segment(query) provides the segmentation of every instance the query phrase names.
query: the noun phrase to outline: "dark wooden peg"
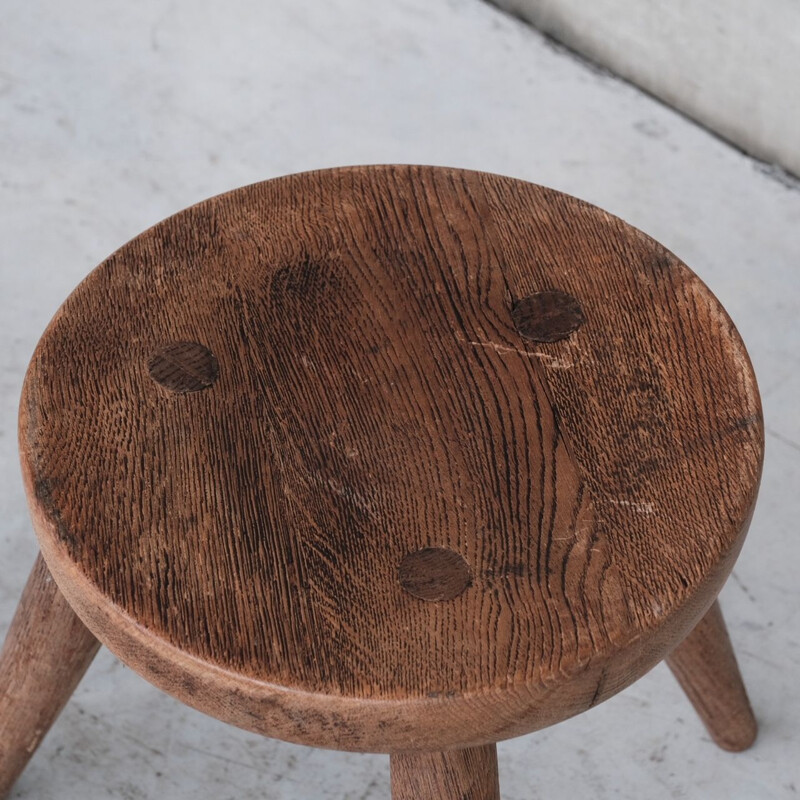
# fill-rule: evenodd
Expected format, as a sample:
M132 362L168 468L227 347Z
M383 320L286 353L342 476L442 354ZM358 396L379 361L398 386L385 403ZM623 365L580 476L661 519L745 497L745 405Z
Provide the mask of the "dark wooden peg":
M517 330L524 338L537 342L550 343L567 338L583 324L585 320L581 306L575 298L563 291L551 290L536 293L515 301L512 306L512 319Z

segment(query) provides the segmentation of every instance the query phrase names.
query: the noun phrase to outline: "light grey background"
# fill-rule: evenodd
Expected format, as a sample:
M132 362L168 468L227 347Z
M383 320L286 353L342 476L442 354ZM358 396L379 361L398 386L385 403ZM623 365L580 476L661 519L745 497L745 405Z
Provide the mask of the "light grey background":
M755 748L736 756L715 749L665 667L660 666L630 689L584 716L499 746L504 800L582 796L600 798L794 798L800 788L798 577L800 498L800 369L800 194L798 184L780 178L624 83L597 73L555 49L530 28L477 0L247 0L110 3L93 0L4 0L0 38L0 632L4 633L36 552L16 459L16 410L23 372L39 335L63 298L95 264L142 229L201 198L250 182L310 168L357 163L421 162L497 171L556 187L605 207L661 240L695 269L728 307L750 350L761 385L769 441L761 497L747 544L722 601L762 730ZM217 800L389 797L387 758L319 751L262 739L228 727L167 698L102 650L72 701L45 741L12 796L20 800L90 798Z

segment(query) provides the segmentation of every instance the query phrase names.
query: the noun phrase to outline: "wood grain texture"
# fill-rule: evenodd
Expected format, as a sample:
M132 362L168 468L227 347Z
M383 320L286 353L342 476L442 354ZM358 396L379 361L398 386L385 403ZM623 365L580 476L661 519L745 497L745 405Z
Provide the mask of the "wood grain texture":
M472 748L431 753L425 752L395 753L390 757L392 800L500 800L499 780L496 745L486 745Z
M635 680L674 647L709 607L738 554L755 501L763 451L761 410L753 371L733 324L700 279L656 242L597 208L539 186L481 173L418 167L375 167L325 171L273 180L212 199L159 223L108 258L68 299L44 335L31 362L21 402L20 448L32 513L44 555L63 592L101 640L148 679L192 705L248 729L308 744L360 750L434 750L487 743L549 725L598 703ZM408 555L430 547L452 550L468 565L470 585L451 599L424 600L403 589L398 569ZM511 309L541 292L559 292L577 301L582 322L553 342L536 342L520 334ZM172 391L152 378L152 359L170 343L189 343L213 354L218 371L212 384L194 391Z
M710 609L685 640L667 658L668 665L689 698L713 739L722 748L732 751L742 751L752 746L757 734L757 724L742 679L719 604L715 602Z
M64 706L97 652L99 643L75 614L61 594L47 569L43 559L38 556L7 634L0 657L0 798L5 796L21 773Z

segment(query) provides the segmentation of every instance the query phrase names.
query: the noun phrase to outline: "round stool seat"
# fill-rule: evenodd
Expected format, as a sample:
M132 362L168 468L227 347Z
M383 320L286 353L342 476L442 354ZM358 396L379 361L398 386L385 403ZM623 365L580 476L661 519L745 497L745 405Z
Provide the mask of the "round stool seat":
M62 593L100 640L148 680L203 711L250 730L311 745L377 751L467 746L496 741L555 723L612 696L656 664L686 635L712 602L737 556L754 505L764 446L756 381L739 335L719 303L688 267L646 235L595 207L539 186L483 173L405 166L322 171L268 181L208 200L158 224L113 254L81 284L59 311L35 351L22 395L20 433L23 468L43 556Z

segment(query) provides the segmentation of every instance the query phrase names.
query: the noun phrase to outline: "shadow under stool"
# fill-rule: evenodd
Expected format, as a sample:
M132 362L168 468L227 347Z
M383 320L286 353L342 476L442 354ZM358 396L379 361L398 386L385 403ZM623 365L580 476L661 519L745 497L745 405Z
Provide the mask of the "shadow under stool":
M0 796L9 791L102 643L151 683L199 710L259 734L319 747L390 754L394 800L498 799L496 742L558 723L613 696L665 658L719 746L738 751L753 742L756 727L716 598L738 554L755 504L763 455L763 427L757 385L746 351L730 319L706 286L670 252L631 226L591 205L540 186L484 173L429 167L389 166L336 169L274 179L207 200L150 228L98 266L59 309L33 354L21 398L19 438L25 485L41 550L0 655Z

